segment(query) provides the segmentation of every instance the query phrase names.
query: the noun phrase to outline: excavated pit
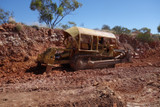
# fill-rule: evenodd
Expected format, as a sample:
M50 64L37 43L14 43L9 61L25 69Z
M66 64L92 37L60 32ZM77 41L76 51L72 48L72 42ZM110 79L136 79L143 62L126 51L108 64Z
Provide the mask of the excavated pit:
M0 26L0 106L41 106L55 106L70 107L74 106L79 107L89 106L94 107L133 107L137 106L144 107L148 106L155 107L160 107L160 48L158 43L155 44L157 45L142 43L133 38L126 35L122 35L118 36L119 40L125 48L130 48L133 52L138 54L140 58L136 59L137 58L133 59L133 63L124 63L116 64L115 68L90 69L84 70L74 71L69 68L61 67L58 64L49 74L45 73L45 67L41 67L37 68L35 62L37 55L43 51L48 47L63 47L62 41L64 37L64 32L61 30L53 30L45 28L41 28L37 29L20 24L22 28L19 32L16 29L17 24L4 24Z

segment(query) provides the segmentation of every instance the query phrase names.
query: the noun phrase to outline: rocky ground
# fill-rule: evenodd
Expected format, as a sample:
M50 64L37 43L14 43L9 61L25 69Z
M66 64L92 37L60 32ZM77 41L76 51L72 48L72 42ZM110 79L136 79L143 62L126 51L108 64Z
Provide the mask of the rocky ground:
M138 59L134 58L132 63L125 63L117 64L115 68L91 69L85 70L73 71L69 68L65 68L58 65L48 74L45 73L45 67L37 68L35 61L37 54L45 50L45 48L50 46L53 47L57 46L61 46L62 43L60 42L63 38L63 31L59 30L54 30L43 28L39 29L21 25L22 29L17 31L17 24L5 24L0 27L0 107L21 106L38 106L42 107L45 106L49 107L56 106L85 107L136 107L134 106L141 107L160 107L160 48L158 44L145 44L125 35L120 35L119 39L121 43L126 44L127 42L127 48L131 48L134 53L138 54L139 58Z

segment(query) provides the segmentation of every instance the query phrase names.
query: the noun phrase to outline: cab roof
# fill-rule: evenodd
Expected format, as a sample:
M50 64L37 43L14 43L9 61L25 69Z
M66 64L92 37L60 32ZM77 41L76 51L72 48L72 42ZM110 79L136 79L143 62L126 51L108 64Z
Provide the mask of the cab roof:
M77 27L73 27L68 29L65 31L71 35L71 36L75 38L76 36L80 34L89 35L103 37L107 38L111 38L116 39L115 35L113 33L100 31L96 30L89 29L85 28Z

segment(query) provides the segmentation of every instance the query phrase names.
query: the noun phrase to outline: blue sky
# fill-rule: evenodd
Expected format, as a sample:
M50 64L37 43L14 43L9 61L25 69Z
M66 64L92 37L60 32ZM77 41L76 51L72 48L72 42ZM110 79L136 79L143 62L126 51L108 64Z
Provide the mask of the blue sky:
M117 25L129 28L130 29L135 28L139 29L143 27L147 27L150 28L152 33L157 33L157 26L160 25L160 0L77 0L83 4L83 6L64 19L61 23L65 24L69 21L73 21L79 26L84 25L84 27L93 29L96 28L102 29L100 28L105 24L110 26L111 28ZM15 17L14 17L17 22L22 22L30 25L38 22L38 12L35 11L31 11L29 7L30 5L31 0L0 0L0 7L4 9L4 10L13 11Z

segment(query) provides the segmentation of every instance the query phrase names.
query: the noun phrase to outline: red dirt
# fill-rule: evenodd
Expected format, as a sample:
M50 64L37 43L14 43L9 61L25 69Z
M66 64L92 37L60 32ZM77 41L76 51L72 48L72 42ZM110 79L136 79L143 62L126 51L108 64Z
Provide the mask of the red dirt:
M35 61L37 54L43 51L48 47L62 46L62 39L64 38L63 31L59 30L53 30L45 28L40 28L38 31L37 29L22 25L22 30L17 32L16 28L16 24L5 24L0 27L0 106L68 106L78 106L104 107L109 106L109 107L136 106L152 106L156 107L160 106L160 49L159 45L153 46L150 44L142 43L138 41L133 38L126 35L120 35L119 38L120 41L125 48L132 48L133 52L139 53L140 59L133 59L133 63L125 63L117 64L115 68L91 69L85 70L73 71L69 68L57 67L55 68L48 74L45 73L45 67L37 68ZM125 44L129 45L129 47L125 47Z

